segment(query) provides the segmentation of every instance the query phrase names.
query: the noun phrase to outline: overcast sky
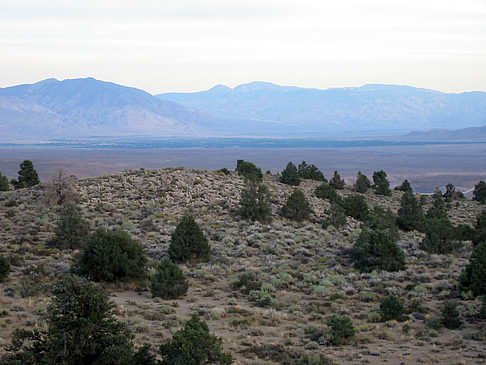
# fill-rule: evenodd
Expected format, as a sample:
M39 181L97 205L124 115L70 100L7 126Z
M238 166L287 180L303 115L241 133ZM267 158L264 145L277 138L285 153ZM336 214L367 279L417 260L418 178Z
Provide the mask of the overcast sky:
M323 88L362 85L368 83L404 84L450 92L486 90L486 0L271 0L107 0L0 0L0 87L34 82L51 77L60 79L92 76L99 79L141 88L151 93L205 90L218 83L234 86L256 80L288 85Z

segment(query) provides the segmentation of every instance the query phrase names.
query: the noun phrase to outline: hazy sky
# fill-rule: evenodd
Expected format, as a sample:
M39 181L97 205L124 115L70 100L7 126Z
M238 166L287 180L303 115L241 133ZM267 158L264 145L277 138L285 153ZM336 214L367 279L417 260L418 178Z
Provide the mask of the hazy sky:
M143 89L151 93L204 90L218 83L234 86L254 80L275 82L279 84L322 88L361 85L367 83L395 83L455 92L486 89L486 0L292 0L135 0L0 0L0 87L34 82L51 77L62 79L89 76Z

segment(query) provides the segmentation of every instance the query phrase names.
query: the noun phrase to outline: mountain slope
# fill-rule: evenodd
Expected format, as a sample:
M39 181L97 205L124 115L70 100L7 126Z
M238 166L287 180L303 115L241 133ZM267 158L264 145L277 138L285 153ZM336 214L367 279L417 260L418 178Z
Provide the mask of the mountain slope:
M250 120L270 123L293 131L320 132L352 130L403 130L441 128L451 128L479 126L486 124L486 92L470 92L458 94L443 93L438 91L395 85L367 85L355 88L335 88L324 90L283 86L260 82L253 82L238 86L232 89L222 85L218 85L206 91L193 93L168 93L156 95L161 99L173 101L189 107L193 107L212 115L223 118L239 120Z
M88 78L59 81L55 79L49 79L33 84L21 85L0 89L0 128L6 137L33 136L47 137L58 136L116 135L139 134L175 135L199 133L213 126L214 120L196 110L182 106L174 102L161 100L144 91L94 79Z
M422 141L426 142L433 141L486 141L486 125L481 127L474 127L466 128L455 130L439 129L435 129L424 131L415 131L408 133L404 135L393 138L394 140L413 141Z

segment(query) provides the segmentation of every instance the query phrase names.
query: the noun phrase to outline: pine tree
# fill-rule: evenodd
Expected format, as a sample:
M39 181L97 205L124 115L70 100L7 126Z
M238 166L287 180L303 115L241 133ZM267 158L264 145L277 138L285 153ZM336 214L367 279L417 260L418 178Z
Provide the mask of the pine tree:
M270 194L267 186L256 181L252 180L246 180L246 187L242 192L238 213L243 219L256 220L266 222L271 221L271 211L269 199L270 199Z
M70 202L65 204L61 207L60 216L57 226L55 229L55 235L51 242L53 246L62 249L74 249L82 247L87 239L88 238L90 229L89 224L83 217L81 210L76 204Z
M360 193L366 193L369 188L371 187L371 183L369 179L359 171L358 173L356 182L354 186L355 191L359 192Z
M176 262L209 261L211 255L209 242L192 216L185 216L178 225L173 233L171 243L168 251L170 259Z
M401 229L407 231L418 230L420 231L424 229L425 219L422 207L417 200L414 195L410 192L405 192L402 197L400 207L398 211L397 224Z
M473 193L473 200L475 200L481 203L486 203L486 182L482 181L480 181L477 185L476 183Z
M334 171L334 174L332 178L330 179L329 184L329 185L335 189L339 190L344 189L345 185L345 183L343 179L342 179L337 171Z
M389 187L390 183L387 179L387 174L382 170L378 171L373 172L373 180L375 192L378 195L390 196L391 195L391 191Z
M159 297L163 299L175 299L185 295L189 287L189 283L181 269L174 263L169 260L163 260L158 265L155 273L152 277L150 286L153 297Z
M20 165L20 169L18 172L18 179L16 183L16 188L32 187L40 183L39 178L37 173L31 161L25 159Z
M299 175L298 171L295 165L291 162L289 162L286 167L282 172L281 175L280 182L290 185L294 186L298 186L300 183L301 179Z
M9 189L9 184L8 179L5 175L4 177L0 171L0 191L8 191Z
M292 192L282 209L282 215L287 218L299 222L305 219L308 219L313 210L310 207L309 203L304 193L301 190L297 189Z
M308 165L305 161L301 161L303 162L298 166L298 170L299 176L303 179L309 179L317 181L326 181L326 180L323 174L316 166L312 164Z
M411 186L408 180L405 179L400 186L399 186L394 189L399 191L413 193L412 187Z

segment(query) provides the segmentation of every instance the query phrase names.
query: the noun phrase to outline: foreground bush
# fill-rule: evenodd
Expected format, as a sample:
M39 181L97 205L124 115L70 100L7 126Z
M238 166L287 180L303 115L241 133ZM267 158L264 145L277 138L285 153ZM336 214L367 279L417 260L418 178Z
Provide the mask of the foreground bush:
M349 317L345 315L343 316L333 315L327 320L327 324L330 328L329 344L337 346L343 345L349 343L351 339L355 336L355 329Z
M0 283L4 281L7 277L10 271L10 266L11 268L10 262L8 258L2 255L0 255Z
M455 329L459 328L462 324L459 313L457 309L457 305L453 302L447 302L444 306L442 310L441 322L444 326L445 327L449 329Z
M301 190L297 189L292 192L282 209L282 215L287 218L299 222L305 219L308 219L313 210L310 207L309 203L304 193Z
M197 314L195 314L187 321L182 329L174 333L172 340L166 344L160 345L160 350L162 357L161 365L170 365L179 364L190 365L213 364L228 365L234 363L231 354L223 353L222 343L222 339L215 335L210 334L209 329L205 321L201 320Z
M173 233L171 243L168 250L170 259L175 262L196 262L209 261L210 257L210 247L208 239L204 235L198 224L197 224L192 216L185 216L178 225Z
M402 302L399 298L394 295L390 295L382 300L380 304L380 313L383 321L396 320L400 320L404 313L404 307Z
M90 231L89 223L83 218L81 210L76 204L70 202L63 205L60 212L60 218L55 229L55 235L51 241L52 245L60 249L74 249L82 247L86 241Z
M485 241L476 246L471 256L469 264L464 270L461 275L460 279L461 289L465 291L471 290L475 296L486 295L486 241Z
M132 341L132 335L124 323L117 320L114 316L114 303L109 301L107 292L97 285L77 276L68 276L58 282L53 292L54 298L47 311L47 331L29 331L21 329L15 330L12 336L12 344L6 348L7 354L0 361L1 365L27 364L62 364L67 365L94 364L114 365L118 364L137 365L156 365L155 357L150 354L148 345L135 351Z
M376 269L388 271L397 271L406 269L405 260L405 255L400 246L396 243L398 236L396 232L386 229L385 230L364 228L351 251L351 257L357 269L363 272L370 272Z
M296 166L291 162L289 162L286 167L281 173L280 182L290 185L294 186L298 186L300 184L301 180L301 179Z
M143 252L143 246L139 243L133 240L127 232L120 230L114 230L108 231L103 229L99 229L92 233L89 237L80 259L75 270L79 275L88 277L97 282L111 282L137 280L145 278L146 274L145 270L146 258Z
M238 213L242 218L254 221L256 220L264 222L271 221L270 193L266 185L265 185L253 180L246 180L246 188L242 191Z
M152 277L150 286L153 297L159 297L163 299L175 299L185 295L189 287L189 283L181 269L174 263L169 260L163 260L158 265L155 273Z

